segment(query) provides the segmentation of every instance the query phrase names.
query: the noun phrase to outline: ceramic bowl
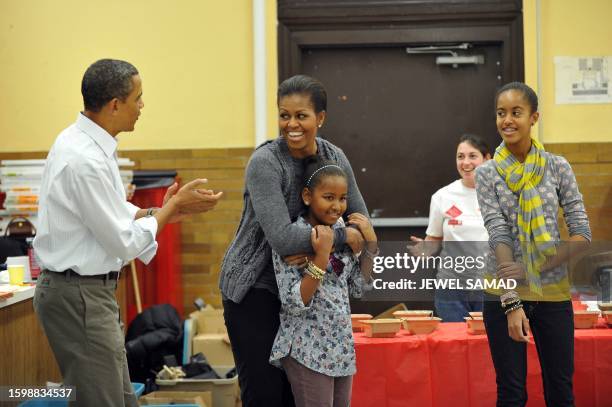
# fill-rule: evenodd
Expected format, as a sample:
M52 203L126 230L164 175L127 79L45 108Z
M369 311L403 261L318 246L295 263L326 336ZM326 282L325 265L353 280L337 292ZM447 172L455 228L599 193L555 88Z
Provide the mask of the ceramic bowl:
M361 321L370 320L374 317L373 316L369 314L351 314L351 316L352 328L353 332L361 332L365 329L364 328L362 324Z
M434 331L437 327L441 321L441 319L436 317L407 317L402 319L404 329L408 331L413 334L428 334Z
M370 337L394 337L399 330L401 325L401 321L397 319L372 319L370 320L360 321L364 328L365 336Z
M467 324L467 332L470 334L484 334L486 333L482 316L478 317L479 316L472 317L474 318L466 317L464 318Z
M591 329L596 325L599 314L599 311L574 311L574 323L575 329Z
M598 306L601 311L612 311L612 303L608 302L609 303L598 303Z
M608 326L612 326L612 311L602 311L602 315L605 319L606 322Z
M399 310L401 311L397 311L393 312L393 316L398 319L403 318L411 318L418 317L422 318L427 317L432 317L433 315L433 311L431 310Z
M576 300L572 300L572 307L576 312L576 310L581 311L587 310L588 307L587 304L586 304L581 301Z

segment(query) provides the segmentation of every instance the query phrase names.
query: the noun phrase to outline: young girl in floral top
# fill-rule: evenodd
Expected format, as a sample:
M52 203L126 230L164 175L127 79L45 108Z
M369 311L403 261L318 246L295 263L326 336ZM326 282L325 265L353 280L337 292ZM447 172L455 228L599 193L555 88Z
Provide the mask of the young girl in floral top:
M377 253L377 238L367 217L359 213L348 215L348 223L356 226L362 233L366 242L360 261L351 251L333 251L333 228L345 226L342 218L347 206L347 176L336 163L313 158L307 161L302 194L302 200L309 210L297 221L312 226L311 241L315 253L304 269L286 264L280 255L273 253L273 262L281 300L280 325L271 353L270 362L285 370L291 385L297 407L308 406L350 406L352 376L356 370L354 345L352 334L349 301L349 292L356 297L361 296L364 276L368 278L372 259Z

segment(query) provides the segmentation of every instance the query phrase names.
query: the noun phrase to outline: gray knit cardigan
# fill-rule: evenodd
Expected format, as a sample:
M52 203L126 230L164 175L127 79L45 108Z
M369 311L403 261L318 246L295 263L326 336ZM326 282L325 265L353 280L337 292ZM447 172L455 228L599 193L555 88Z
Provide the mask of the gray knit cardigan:
M311 228L294 223L303 208L301 197L303 168L303 160L291 157L285 138L279 137L259 146L250 158L246 169L243 211L236 234L223 259L219 285L224 298L239 303L264 270L272 268L272 249L282 256L312 252L310 240ZM348 175L348 194L346 215L357 211L368 216L366 205L355 181L354 173L343 151L326 140L317 137L318 155L326 159L335 161Z

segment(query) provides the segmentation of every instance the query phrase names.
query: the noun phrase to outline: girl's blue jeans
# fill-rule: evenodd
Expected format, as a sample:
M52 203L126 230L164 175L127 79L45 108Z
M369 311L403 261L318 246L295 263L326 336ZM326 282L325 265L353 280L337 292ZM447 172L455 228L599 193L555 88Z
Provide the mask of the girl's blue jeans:
M436 313L444 322L462 322L469 312L478 312L483 310L483 292L471 290L436 290L434 302Z

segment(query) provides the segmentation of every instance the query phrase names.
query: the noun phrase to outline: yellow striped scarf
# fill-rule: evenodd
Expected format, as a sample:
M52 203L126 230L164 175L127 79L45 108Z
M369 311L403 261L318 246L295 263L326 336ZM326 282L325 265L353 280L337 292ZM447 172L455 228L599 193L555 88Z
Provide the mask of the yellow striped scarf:
M542 285L540 275L540 269L546 260L546 256L552 256L556 254L556 249L553 241L547 229L542 204L542 200L538 192L537 187L541 181L545 171L546 161L542 144L532 138L532 145L524 163L519 162L507 148L503 142L497 147L494 157L497 171L504 180L512 192L519 193L519 208L517 222L523 260L526 270L526 276L530 291L535 294L542 295Z

